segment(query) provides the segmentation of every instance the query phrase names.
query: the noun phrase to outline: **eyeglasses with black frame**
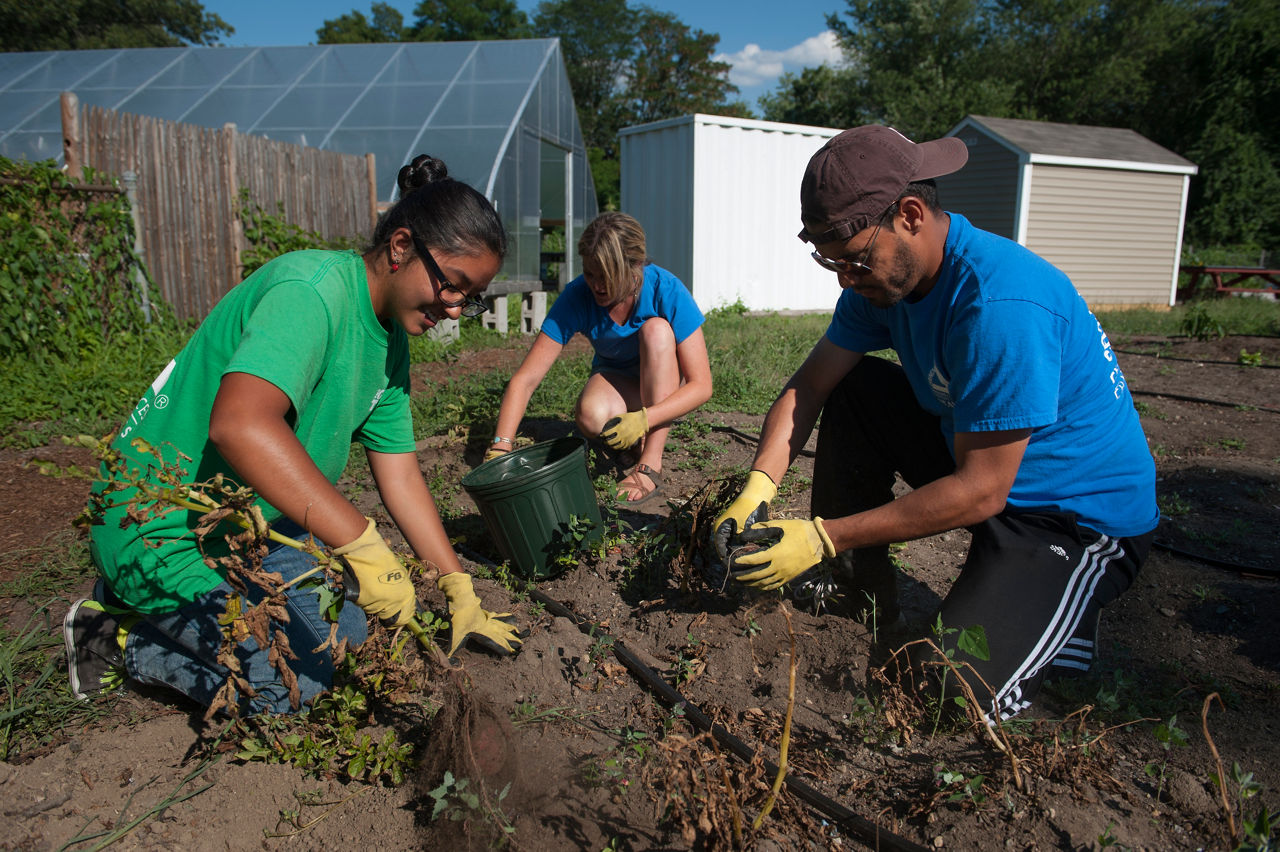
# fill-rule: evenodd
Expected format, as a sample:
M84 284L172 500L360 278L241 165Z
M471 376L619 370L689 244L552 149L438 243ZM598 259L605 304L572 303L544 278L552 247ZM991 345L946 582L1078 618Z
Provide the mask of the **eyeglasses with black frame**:
M450 282L441 269L430 252L421 242L415 233L411 235L415 248L429 268L432 275L438 282L438 297L441 304L449 308L461 307L462 317L475 318L489 311L487 305L481 300L470 296ZM457 298L448 297L445 293L456 294Z
M873 270L865 262L869 257L881 227L886 219L896 212L898 202L894 202L877 220L876 226L871 237L858 260L836 259L828 258L816 250L811 252L811 257L823 268L837 273L857 277L869 276Z

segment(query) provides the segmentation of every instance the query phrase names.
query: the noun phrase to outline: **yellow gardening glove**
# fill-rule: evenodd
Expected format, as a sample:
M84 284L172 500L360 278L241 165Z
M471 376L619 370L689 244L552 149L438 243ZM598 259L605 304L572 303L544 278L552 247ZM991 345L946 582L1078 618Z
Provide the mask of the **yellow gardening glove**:
M496 447L492 447L484 454L484 461L487 462L506 454L512 451L501 449Z
M812 520L790 520L767 521L753 525L739 536L744 543L775 542L765 549L734 558L729 567L732 577L736 580L763 590L770 590L778 588L821 561L823 557L836 557L836 551L822 524L822 518L816 517Z
M368 519L368 525L360 537L346 545L334 549L333 553L346 561L350 570L343 575L346 595L368 614L378 617L386 627L403 627L416 613L417 601L408 570L391 550L377 531L375 521Z
M646 409L642 407L637 411L630 411L607 421L600 434L600 438L611 448L619 451L628 449L635 445L642 439L649 429Z
M716 551L722 561L728 561L730 543L736 536L752 524L767 519L769 502L776 496L777 487L770 477L762 471L752 470L749 474L745 484L739 495L722 514L716 518L712 527Z
M440 574L437 584L448 600L452 626L449 656L453 656L466 639L471 638L476 640L487 649L503 655L510 655L522 641L510 613L493 613L482 609L480 600L475 593L470 575L463 572L453 572Z

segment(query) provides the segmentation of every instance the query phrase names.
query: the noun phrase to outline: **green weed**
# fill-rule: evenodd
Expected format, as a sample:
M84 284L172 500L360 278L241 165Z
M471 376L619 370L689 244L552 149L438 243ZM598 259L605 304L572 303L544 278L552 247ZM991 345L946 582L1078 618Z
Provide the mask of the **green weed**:
M1157 504L1162 515L1166 517L1179 517L1187 515L1191 511L1192 505L1176 491L1170 493L1157 495Z
M428 792L429 797L434 801L430 817L433 821L442 817L454 822L469 822L476 819L498 830L499 836L497 840L488 844L489 848L499 848L506 845L514 836L516 830L511 820L502 809L502 803L510 791L510 784L506 785L492 801L469 787L469 781L465 778L455 778L451 771L446 770L440 785Z
M1154 762L1146 764L1143 772L1149 777L1157 780L1156 802L1159 802L1165 784L1169 752L1175 747L1182 747L1188 745L1188 738L1186 732L1177 727L1177 714L1173 714L1167 722L1162 722L1155 727L1153 733L1157 742L1163 750L1164 756L1158 764Z
M66 730L107 715L113 707L114 695L108 695L89 701L82 701L71 695L66 678L65 655L60 631L50 625L60 623L61 612L51 612L51 607L64 605L60 599L39 607L16 633L0 627L0 761L8 761L28 750L49 743Z

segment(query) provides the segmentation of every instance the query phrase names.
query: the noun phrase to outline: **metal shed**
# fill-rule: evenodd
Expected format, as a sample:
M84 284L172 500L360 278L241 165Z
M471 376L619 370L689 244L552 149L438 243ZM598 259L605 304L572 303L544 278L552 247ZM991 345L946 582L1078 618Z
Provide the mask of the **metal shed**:
M741 301L750 310L831 310L839 293L834 276L811 261L810 248L796 237L801 227L799 197L800 182L810 157L840 130L772 122L696 114L625 128L621 132L621 198L623 210L636 217L646 230L649 257L685 282L703 311Z
M479 189L494 202L511 236L510 250L500 277L516 288L538 285L542 228L565 224L571 245L576 232L597 213L594 187L558 38L505 41L360 44L277 47L196 47L0 53L0 155L15 159L62 159L62 138L59 98L62 91L74 91L82 104L214 128L233 122L239 131L329 151L376 156L378 197L384 202L394 199L398 168L421 152L444 158L452 175Z
M942 206L967 216L976 226L1017 241L1065 271L1091 306L1174 305L1190 177L1198 172L1196 165L1131 130L969 115L947 134L962 139L969 148L969 162L960 172L937 179Z

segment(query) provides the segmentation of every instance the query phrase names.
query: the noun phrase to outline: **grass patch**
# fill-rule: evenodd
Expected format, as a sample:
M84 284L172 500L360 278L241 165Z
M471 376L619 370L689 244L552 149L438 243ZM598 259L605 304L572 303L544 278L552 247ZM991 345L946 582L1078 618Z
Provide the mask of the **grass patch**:
M1207 324L1217 326L1225 335L1280 336L1280 302L1271 302L1249 298L1215 298L1178 305L1169 310L1138 309L1130 310L1099 310L1094 313L1113 342L1117 342L1128 336L1147 335L1188 336L1194 328Z

